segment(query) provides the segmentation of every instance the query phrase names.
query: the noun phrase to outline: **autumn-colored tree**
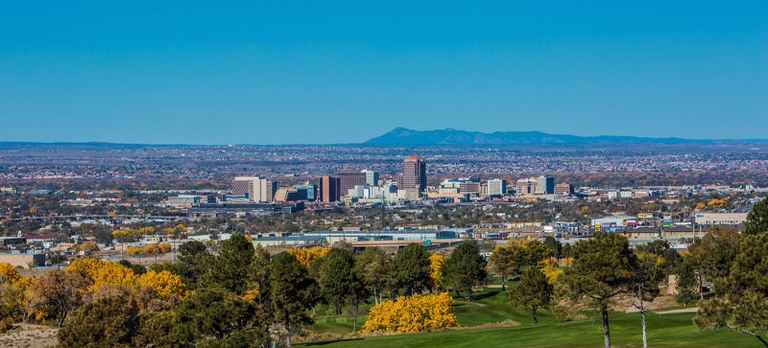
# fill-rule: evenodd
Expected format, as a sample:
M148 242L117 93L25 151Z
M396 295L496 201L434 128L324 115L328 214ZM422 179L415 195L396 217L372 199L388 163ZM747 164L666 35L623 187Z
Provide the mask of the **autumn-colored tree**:
M439 294L421 295L417 294L409 297L401 296L394 300L386 300L371 308L363 328L364 333L382 332L387 333L404 333L421 332L429 330L439 330L459 326L452 308L452 298L446 293Z
M723 207L727 205L727 201L724 199L712 198L707 204L707 206L712 207Z
M150 235L155 233L155 229L150 226L148 227L143 227L136 229L119 229L112 232L113 237L119 242L123 243L128 242L134 242L139 240L142 236L146 235Z
M23 319L25 302L24 293L31 280L30 278L22 277L16 268L7 263L0 263L0 332L5 330L10 327L13 323L17 322Z
M154 289L159 296L163 298L174 297L181 299L186 296L187 292L180 276L166 271L158 272L151 270L138 277L137 284L141 286L145 286Z
M546 277L548 283L550 284L554 284L560 276L564 273L563 269L562 269L551 264L547 264L542 268L540 270Z
M430 257L430 277L432 280L433 289L438 291L445 290L445 286L444 271L445 259L443 255L437 254L431 254Z
M99 250L99 248L96 242L91 241L87 241L83 243L75 246L76 251L90 252L94 252Z
M58 327L61 327L68 314L83 303L83 290L91 283L81 274L76 272L64 271L52 271L47 273L42 277L33 280L26 292L27 308L27 313L38 313L37 319L52 318Z
M303 265L308 268L314 260L318 259L326 255L330 252L331 248L325 247L315 246L317 247L305 248L292 248L287 251L292 255Z
M18 281L21 277L21 275L17 268L8 263L0 262L0 282L6 282L14 283Z

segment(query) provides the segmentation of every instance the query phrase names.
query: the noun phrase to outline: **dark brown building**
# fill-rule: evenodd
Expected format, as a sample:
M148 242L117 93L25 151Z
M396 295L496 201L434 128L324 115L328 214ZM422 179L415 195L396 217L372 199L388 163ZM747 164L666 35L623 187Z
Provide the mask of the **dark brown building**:
M402 173L398 178L398 188L401 189L418 188L419 192L423 192L426 187L426 165L423 159L414 154L406 157L402 165Z
M344 196L347 195L348 190L353 188L357 185L366 185L366 173L362 172L341 172L336 174L340 181L339 188L340 196Z
M319 189L319 199L321 202L325 202L329 203L338 201L340 197L340 178L336 177L327 176L323 176L320 180Z

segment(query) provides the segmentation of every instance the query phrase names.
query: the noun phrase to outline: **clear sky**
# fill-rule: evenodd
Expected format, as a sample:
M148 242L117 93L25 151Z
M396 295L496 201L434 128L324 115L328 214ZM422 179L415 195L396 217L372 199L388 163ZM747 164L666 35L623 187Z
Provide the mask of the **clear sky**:
M605 134L697 138L768 138L768 1L490 1L477 5L472 1L242 1L8 1L0 1L0 141L102 141L128 143L261 144L360 142L399 126L423 130L449 127L484 132L530 130L581 135Z

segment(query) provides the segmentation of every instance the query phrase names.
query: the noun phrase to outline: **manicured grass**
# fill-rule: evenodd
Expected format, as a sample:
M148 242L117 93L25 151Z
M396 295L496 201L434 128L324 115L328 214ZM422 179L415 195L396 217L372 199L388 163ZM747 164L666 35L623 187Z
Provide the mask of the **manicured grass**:
M345 347L512 347L597 347L603 344L602 328L599 316L591 313L586 320L559 322L548 312L544 311L539 314L540 325L534 326L529 312L511 309L507 303L509 295L496 289L477 294L477 300L469 302L456 298L454 308L458 320L463 329L429 333L378 336L305 343L304 346ZM728 330L713 331L699 331L692 323L693 313L665 314L648 313L646 317L648 327L649 347L761 347L759 341L753 337ZM642 347L639 313L616 313L611 313L610 321L613 347ZM331 333L341 335L349 334L352 330L352 320L346 316L319 317L309 331L315 333ZM495 328L467 328L484 324L501 323L510 320L519 323L519 326ZM362 316L357 324L362 326Z
M603 344L602 328L599 320L583 320L574 322L556 323L543 323L538 326L528 324L515 327L503 328L458 330L428 333L383 336L327 342L308 343L304 346L349 347L500 347L597 347ZM692 313L657 315L653 314L648 317L649 333L649 347L761 347L756 338L726 330L711 332L707 331L701 332L691 324ZM613 347L642 347L639 314L612 313L611 324Z

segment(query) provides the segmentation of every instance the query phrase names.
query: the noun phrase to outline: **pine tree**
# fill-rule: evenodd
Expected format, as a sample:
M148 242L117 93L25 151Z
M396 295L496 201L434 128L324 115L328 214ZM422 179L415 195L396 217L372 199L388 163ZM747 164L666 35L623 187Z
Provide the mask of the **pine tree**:
M485 269L486 264L475 241L466 240L454 250L446 262L445 267L445 271L448 282L459 296L463 293L468 300L472 300L473 287L483 282L487 276Z
M271 261L269 270L273 316L276 324L283 326L287 346L291 347L291 336L305 326L313 322L308 312L317 302L318 287L316 281L310 277L306 268L291 254L284 252L274 257Z
M252 272L252 265L255 253L252 243L247 240L243 235L233 235L229 240L223 241L218 256L215 257L209 270L209 274L213 283L240 295L244 294L248 287L249 279Z
M699 297L697 289L696 291L697 283L697 279L691 262L690 255L684 259L677 273L677 293L674 297L679 304L686 305L696 302Z
M744 226L743 235L754 235L766 232L768 232L768 199L763 199L756 203L748 214Z
M548 281L546 276L537 267L529 267L522 274L518 285L510 289L510 301L512 306L516 308L523 308L531 310L534 324L538 324L538 309L549 307L553 293L553 287Z
M398 289L406 294L412 295L420 293L429 287L431 279L430 276L430 264L429 255L424 246L416 243L412 243L399 250L395 258L396 280Z
M564 289L569 297L576 301L580 301L600 311L602 320L604 335L604 343L606 348L611 347L609 319L609 309L615 297L630 291L632 283L632 270L634 262L634 256L629 248L628 240L622 235L599 232L594 234L592 239L580 241L575 244L572 251L573 257L573 265L566 269L563 278Z
M728 275L723 278L716 279L713 286L714 296L699 303L699 310L697 315L694 319L695 324L701 328L716 329L724 327L755 337L768 348L768 341L760 335L768 328L768 255L764 252L768 246L768 233L764 232L745 236L741 244L741 248Z
M353 273L353 258L350 252L344 249L333 248L324 258L320 267L320 272L318 281L322 295L327 302L335 307L336 313L338 315L342 314L342 308L347 302L354 284L357 280Z

